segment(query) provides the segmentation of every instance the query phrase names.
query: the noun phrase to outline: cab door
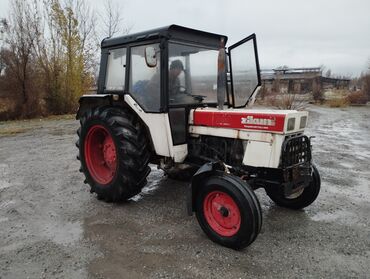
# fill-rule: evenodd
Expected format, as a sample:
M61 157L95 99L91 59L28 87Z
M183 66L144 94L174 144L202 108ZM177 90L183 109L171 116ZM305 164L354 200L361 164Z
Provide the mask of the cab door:
M235 108L245 107L252 98L257 89L261 84L260 70L258 56L256 37L257 35L253 34L229 47L228 49L231 84L231 88L232 106Z

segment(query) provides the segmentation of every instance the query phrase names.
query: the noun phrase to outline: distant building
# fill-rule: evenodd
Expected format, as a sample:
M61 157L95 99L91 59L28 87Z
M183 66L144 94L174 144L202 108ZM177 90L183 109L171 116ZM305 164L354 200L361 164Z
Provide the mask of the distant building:
M271 92L276 92L285 93L289 92L294 93L305 93L312 92L314 88L326 89L330 89L334 88L339 89L349 89L350 79L345 79L325 77L322 74L322 69L319 67L312 68L281 68L269 70L261 70L262 85L264 86L266 93Z

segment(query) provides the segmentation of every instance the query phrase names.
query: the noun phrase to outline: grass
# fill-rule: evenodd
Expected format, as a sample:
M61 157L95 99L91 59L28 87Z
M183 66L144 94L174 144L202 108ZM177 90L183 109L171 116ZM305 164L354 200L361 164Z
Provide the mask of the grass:
M332 108L341 108L346 107L350 104L349 103L347 99L348 98L343 97L339 98L336 98L330 99L325 102L325 104Z
M4 127L4 128L0 126L0 136L11 136L17 134L26 132L30 128L20 127Z
M66 115L57 115L49 116L44 118L40 118L21 120L0 121L0 136L11 136L17 134L26 132L31 129L34 128L34 125L44 121L49 121L70 120L75 119L75 115L73 114L70 114Z

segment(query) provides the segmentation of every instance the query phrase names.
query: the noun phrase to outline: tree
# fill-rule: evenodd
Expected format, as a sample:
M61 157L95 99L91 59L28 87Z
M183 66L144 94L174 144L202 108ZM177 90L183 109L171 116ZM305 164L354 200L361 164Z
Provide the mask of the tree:
M101 33L102 37L111 37L117 34L127 34L131 30L131 26L124 27L123 23L124 19L122 15L122 10L123 10L121 5L117 3L114 4L112 0L107 0L104 5L104 10L103 14L100 14L100 17L103 24L102 23Z
M36 48L40 64L45 74L44 86L46 93L46 102L51 113L67 113L75 111L78 104L77 100L83 94L92 86L93 78L94 61L97 54L97 45L95 42L95 16L85 0L68 0L62 5L59 0L44 0L44 6L46 17L46 30L38 30L38 38Z
M19 116L28 117L36 115L39 111L40 107L39 98L39 91L37 87L37 82L39 78L39 70L35 61L35 56L33 50L33 45L35 40L34 33L35 33L34 26L34 6L27 1L19 0L15 0L11 2L11 8L9 21L6 21L6 35L4 49L2 51L2 61L5 66L5 84L2 85L5 89L13 92L12 97L14 102L16 102L18 107L17 111Z

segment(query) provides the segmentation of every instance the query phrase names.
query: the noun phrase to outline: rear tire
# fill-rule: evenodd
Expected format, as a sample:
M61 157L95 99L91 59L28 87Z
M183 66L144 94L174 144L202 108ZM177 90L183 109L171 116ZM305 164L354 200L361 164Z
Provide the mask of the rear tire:
M282 188L271 189L265 189L268 196L279 206L297 210L304 208L308 206L314 202L317 198L319 194L321 186L321 180L319 172L315 165L312 165L312 180L310 184L305 188L303 190L299 195L293 195L289 197L285 196Z
M248 184L233 175L217 175L208 177L201 188L198 190L196 198L196 216L201 227L208 237L213 241L224 246L237 250L242 249L249 245L255 240L261 229L262 223L262 214L259 202L253 191Z
M91 188L91 193L95 192L100 199L110 202L117 202L127 200L140 192L142 188L146 183L146 178L150 171L148 164L150 155L148 148L148 140L143 125L139 122L137 117L126 110L115 107L105 107L92 109L86 112L80 119L81 126L77 132L79 138L75 145L79 148L79 156L77 157L81 162L81 166L80 171L83 172L86 178L85 183L89 184Z

